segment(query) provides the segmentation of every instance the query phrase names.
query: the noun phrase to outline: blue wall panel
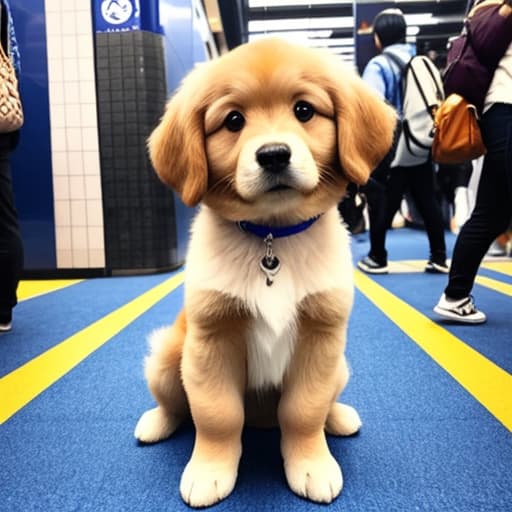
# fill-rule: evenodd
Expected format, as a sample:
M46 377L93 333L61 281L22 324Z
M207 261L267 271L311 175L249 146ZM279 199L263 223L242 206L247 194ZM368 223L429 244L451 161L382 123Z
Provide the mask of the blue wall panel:
M200 36L194 22L194 13L191 0L160 0L159 19L164 38L166 65L166 74L168 93L172 94L188 71L194 67L195 63L205 60L204 46L200 40ZM184 259L189 236L189 228L195 210L187 207L176 197L175 203L177 228L177 237L178 259Z
M25 268L32 269L55 268L56 264L51 156L48 84L44 3L40 0L11 0L10 4L20 50L22 65L20 80L20 87L25 117L25 123L21 130L20 144L11 156L14 190L25 248Z

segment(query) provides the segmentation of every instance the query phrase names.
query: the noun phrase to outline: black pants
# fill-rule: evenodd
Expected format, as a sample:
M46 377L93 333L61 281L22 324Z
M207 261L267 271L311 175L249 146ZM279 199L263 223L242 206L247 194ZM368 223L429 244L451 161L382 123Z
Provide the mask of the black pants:
M470 295L479 266L489 247L496 237L506 231L512 219L512 104L496 104L484 115L481 122L482 136L487 150L479 183L475 207L471 216L462 228L458 236L454 249L448 285L444 291L449 298L460 299Z
M12 309L17 303L16 292L22 269L23 261L23 247L14 202L10 166L9 161L11 146L11 142L8 135L2 134L0 138L0 323L10 322Z
M377 262L382 264L387 263L387 252L385 248L386 231L390 228L394 215L398 210L405 192L409 191L424 222L430 246L430 259L438 263L444 263L446 258L446 251L443 218L440 204L436 196L435 177L431 161L427 163L412 167L396 167L391 169L387 175L383 173L374 177L365 187L369 208L370 234L370 249L369 256Z

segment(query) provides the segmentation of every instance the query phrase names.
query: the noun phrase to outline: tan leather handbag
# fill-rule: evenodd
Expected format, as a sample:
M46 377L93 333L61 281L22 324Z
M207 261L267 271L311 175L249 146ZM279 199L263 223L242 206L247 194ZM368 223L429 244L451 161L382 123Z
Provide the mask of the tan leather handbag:
M0 43L0 133L8 133L18 130L23 124L24 119L22 106L18 88L18 82L13 65L10 59L6 54Z
M450 94L439 107L435 115L434 128L434 137L432 149L432 157L435 162L446 164L460 164L478 158L487 152L481 136L476 109L474 105L470 104L461 96L457 94Z

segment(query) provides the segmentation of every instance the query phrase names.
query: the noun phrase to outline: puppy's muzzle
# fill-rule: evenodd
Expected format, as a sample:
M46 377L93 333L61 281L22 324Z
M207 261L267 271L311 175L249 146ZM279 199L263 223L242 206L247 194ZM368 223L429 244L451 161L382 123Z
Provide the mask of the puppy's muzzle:
M287 169L290 163L291 155L291 149L287 144L281 143L272 143L270 144L265 144L256 151L256 160L265 171L273 174L277 174Z

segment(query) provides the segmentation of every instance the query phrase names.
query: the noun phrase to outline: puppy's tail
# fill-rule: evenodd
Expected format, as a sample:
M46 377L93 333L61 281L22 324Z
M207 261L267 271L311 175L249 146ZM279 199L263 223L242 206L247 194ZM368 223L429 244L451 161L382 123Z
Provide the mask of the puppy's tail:
M150 389L157 402L169 413L180 416L186 413L188 408L181 379L181 359L186 330L186 324L184 312L182 311L173 325L160 328L152 332L148 338L150 353L145 359L144 371Z

